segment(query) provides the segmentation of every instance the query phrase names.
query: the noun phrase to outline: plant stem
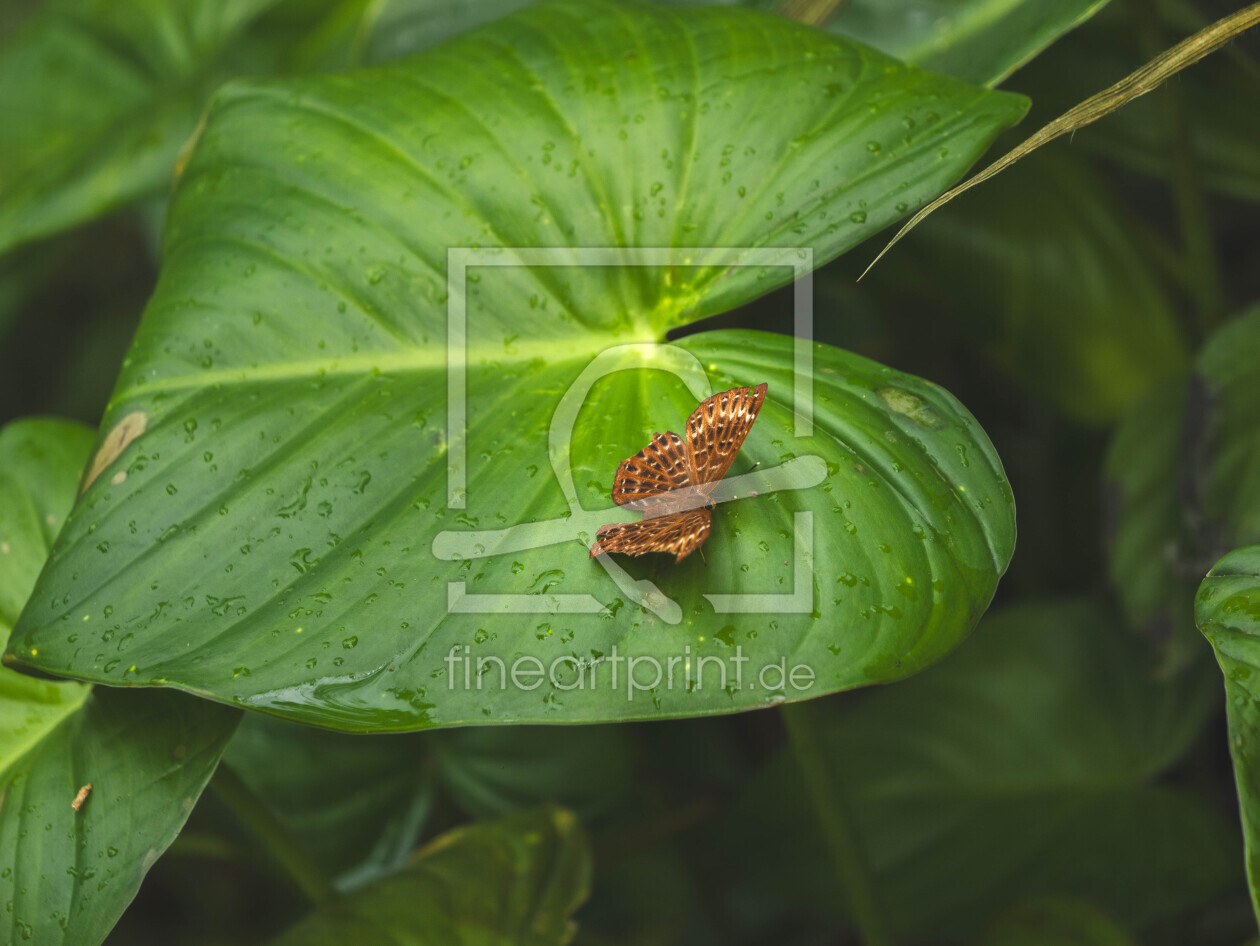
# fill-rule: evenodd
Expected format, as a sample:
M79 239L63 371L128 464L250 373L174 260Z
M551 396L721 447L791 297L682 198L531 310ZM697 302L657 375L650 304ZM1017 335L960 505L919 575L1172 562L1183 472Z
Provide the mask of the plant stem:
M781 713L793 751L800 766L806 787L835 863L842 886L847 896L857 930L864 946L892 946L893 942L877 896L864 853L849 811L823 759L823 754L812 716L813 710L807 703L784 704Z
M257 838L292 881L312 903L318 904L336 897L336 892L328 878L313 865L308 854L299 848L289 833L277 820L266 804L258 797L229 765L221 761L211 781L212 787L252 834Z

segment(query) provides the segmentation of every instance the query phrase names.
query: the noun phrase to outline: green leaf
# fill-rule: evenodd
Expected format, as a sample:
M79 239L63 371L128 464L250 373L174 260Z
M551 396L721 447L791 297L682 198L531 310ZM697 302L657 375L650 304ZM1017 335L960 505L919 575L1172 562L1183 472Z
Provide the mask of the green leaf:
M180 147L192 133L205 100L216 86L239 71L257 71L267 57L264 51L240 40L246 24L276 0L196 0L177 3L167 0L53 0L28 19L0 52L0 183L0 252L86 221L168 186Z
M1246 868L1253 906L1260 921L1260 756L1256 753L1260 742L1260 643L1260 545L1252 545L1231 551L1208 572L1199 589L1195 605L1195 617L1199 628L1213 646L1224 677L1230 742L1242 821Z
M1135 406L1118 428L1108 452L1103 473L1111 502L1108 570L1129 621L1158 642L1171 642L1170 661L1180 664L1197 650L1190 627L1195 578L1230 548L1260 540L1260 453L1260 381L1253 368L1260 360L1260 306L1215 331L1196 358L1191 378L1168 381Z
M62 421L37 420L15 422L0 429L0 639L7 641L73 501L78 480L92 442L91 431L80 425ZM0 772L4 772L82 704L89 689L74 683L49 683L0 668Z
M1177 666L1202 647L1193 631L1194 570L1186 559L1192 546L1180 484L1180 469L1183 459L1183 428L1187 386L1184 378L1160 384L1129 411L1116 428L1109 446L1103 472L1107 518L1107 551L1109 576L1128 623L1159 648L1170 648L1169 661Z
M1260 538L1260 374L1254 369L1260 361L1260 304L1221 328L1206 343L1197 360L1188 403L1192 435L1186 447L1194 463L1190 470L1189 497L1193 513L1205 520L1200 527L1219 542L1241 544Z
M588 894L590 867L585 836L573 815L562 809L544 808L515 814L501 820L464 827L445 833L416 854L407 867L319 910L274 941L274 946L340 946L345 943L369 941L376 946L560 946L570 941L573 931L572 914Z
M459 0L392 0L381 8L375 9L363 43L363 58L368 63L380 63L425 49L477 26L530 5L535 0L481 0L474 4Z
M344 0L48 0L31 16L13 9L12 0L0 13L0 24L11 19L0 54L0 180L0 253L85 223L118 208L165 195L178 169L180 152L196 131L198 117L214 90L233 77L343 69L361 62L381 62L411 53L527 4L528 0L394 0L388 3Z
M1147 784L1182 756L1218 704L1209 669L1161 683L1144 647L1122 632L1106 609L1086 601L1013 607L986 619L965 646L938 667L899 686L826 704L830 719L820 720L825 754L863 841L884 906L898 937L973 941L993 915L1021 898L1051 893L1083 897L1135 928L1203 902L1235 880L1231 832L1211 808L1185 792ZM828 856L819 841L793 757L782 755L755 779L716 834L738 838L736 883L729 892L734 901L777 898L778 905L834 916L840 899ZM792 849L790 864L767 852Z
M1062 35L1089 18L1106 4L1107 0L852 0L829 23L830 28L861 40L899 59L980 84L996 85Z
M1153 384L1183 371L1188 357L1174 307L1165 287L1151 277L1152 263L1143 251L1139 225L1126 217L1104 183L1083 164L1066 157L1036 155L924 223L890 258L874 268L866 279L887 293L908 293L935 314L943 311L968 330L979 352L1015 382L1075 420L1094 426L1112 423Z
M542 4L397 66L285 83L234 84L219 96L172 206L162 276L105 419L106 431L145 430L138 440L105 454L11 647L28 664L104 683L160 683L338 729L401 729L480 722L573 722L728 712L905 676L949 652L985 609L1014 544L1013 500L991 444L962 405L934 385L835 349L749 332L711 332L663 345L667 329L754 298L809 266L805 252L772 250L774 265L733 266L700 250L669 250L678 266L613 248L613 260L650 265L582 265L581 249L547 251L571 266L528 265L527 249L498 250L447 286L448 247L800 246L827 260L956 177L996 131L1021 113L1023 101L910 69L855 44L750 11L638 9L628 20L620 4ZM734 471L765 464L746 487L763 495L717 509L716 537L687 561L592 562L586 550L597 526L627 513L607 510L613 470L660 429L679 428L703 395L761 381L771 392ZM744 655L749 665L812 662L819 683L793 689L772 677L737 689L730 663L699 687L689 659ZM447 309L462 301L467 315L464 386L447 378ZM663 685L629 693L616 654L660 661ZM65 627L89 614L101 629L92 646L67 646ZM602 684L572 691L577 661L601 660ZM518 659L560 669L550 680L509 675ZM501 659L488 687L459 660ZM758 604L701 595L777 595ZM468 436L448 415L463 406ZM468 397L447 403L448 381Z
M1031 899L1016 905L996 919L986 931L979 946L1134 946L1134 939L1110 918L1083 900L1058 897L1044 897Z
M14 905L2 928L13 942L29 938L38 943L95 944L103 939L137 891L145 874L178 834L215 767L240 714L231 710L172 692L141 693L96 689L87 695L82 706L45 735L0 775L7 787L0 819L0 863L12 866L12 876L0 877L0 897ZM93 786L78 813L71 806L80 789Z
M145 873L178 832L214 768L239 714L180 694L91 690L79 684L37 681L0 668L0 865L0 900L8 905L0 924L0 940L94 945L102 940L136 892ZM91 432L76 424L46 420L15 422L0 430L0 637L6 637L73 499L80 472L91 446Z
M321 873L334 878L339 888L348 889L400 868L411 854L433 808L436 787L427 743L415 736L353 736L289 723L260 714L248 715L223 754L225 761L267 806Z
M40 419L14 422L0 429L0 613L0 633L6 640L31 591L53 543L71 507L82 470L92 445L92 433L85 426L70 422Z

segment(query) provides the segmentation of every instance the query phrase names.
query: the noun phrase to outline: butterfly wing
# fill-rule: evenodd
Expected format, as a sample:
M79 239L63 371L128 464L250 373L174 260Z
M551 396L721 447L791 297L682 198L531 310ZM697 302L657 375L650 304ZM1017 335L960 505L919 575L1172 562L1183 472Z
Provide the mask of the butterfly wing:
M694 486L693 493L717 482L729 470L757 416L768 389L764 383L755 387L734 388L703 400L687 421L687 441L672 432L657 433L645 448L621 463L615 476L612 497L617 504L642 511L645 518L640 522L605 525L599 529L590 556L613 552L638 556L650 552L668 552L680 561L703 543L711 530L711 513L705 506L678 511L687 495L675 492Z
M734 461L756 418L767 394L767 384L763 383L754 387L735 388L712 396L703 401L691 415L687 423L687 440L693 455L698 486L714 484L724 476Z
M623 461L616 472L612 493L613 502L644 512L645 516L662 515L668 511L667 493L693 485L690 465L682 439L673 432L655 433L652 441L636 454Z
M616 552L636 556L651 552L665 552L675 555L676 561L680 561L697 548L707 537L711 528L711 515L708 509L702 507L684 512L665 515L636 522L605 525L600 528L590 551L590 557L610 552Z

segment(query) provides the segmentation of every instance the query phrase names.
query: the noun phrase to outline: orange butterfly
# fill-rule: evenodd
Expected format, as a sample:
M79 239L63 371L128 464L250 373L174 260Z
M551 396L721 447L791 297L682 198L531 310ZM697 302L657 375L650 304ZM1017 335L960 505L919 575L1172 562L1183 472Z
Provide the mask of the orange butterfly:
M673 432L656 433L645 448L621 463L615 475L612 496L617 504L643 512L643 521L604 525L599 529L589 556L617 552L636 556L649 552L669 552L679 561L701 545L711 531L711 505L703 502L730 468L754 422L767 393L767 383L751 388L741 386L704 399L687 420L685 441Z

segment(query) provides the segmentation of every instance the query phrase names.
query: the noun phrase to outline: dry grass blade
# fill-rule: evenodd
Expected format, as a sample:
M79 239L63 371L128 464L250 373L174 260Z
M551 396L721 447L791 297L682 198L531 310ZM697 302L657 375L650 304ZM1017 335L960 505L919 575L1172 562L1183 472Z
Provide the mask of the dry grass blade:
M914 215L897 233L861 274L859 281L899 241L927 216L965 191L989 179L1038 148L1063 135L1080 129L1115 111L1129 102L1155 89L1172 76L1215 51L1240 34L1260 23L1260 2L1250 5L1212 24L1156 57L1125 78L1081 103L1043 127L1019 145L977 174L942 195Z

